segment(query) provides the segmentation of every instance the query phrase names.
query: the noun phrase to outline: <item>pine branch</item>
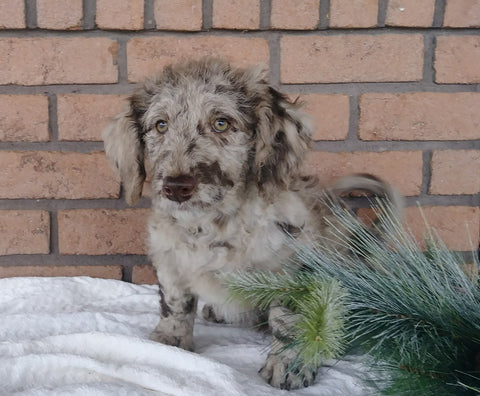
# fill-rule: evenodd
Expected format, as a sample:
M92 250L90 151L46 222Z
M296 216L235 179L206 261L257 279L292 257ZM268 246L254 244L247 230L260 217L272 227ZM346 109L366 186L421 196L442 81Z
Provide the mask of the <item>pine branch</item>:
M480 350L480 296L478 282L470 280L461 269L459 258L449 251L431 229L426 252L421 252L410 231L402 228L385 207L378 213L379 223L373 233L347 211L335 206L333 210L341 226L336 226L339 247L346 247L354 234L352 256L346 260L340 248L324 246L312 248L297 246L299 265L308 266L318 277L338 279L349 292L347 306L350 316L346 329L351 346L360 345L368 352L389 363L403 374L386 389L397 389L415 377L418 383L431 388L445 387L445 383L461 377L458 372L472 370L475 356ZM375 235L388 235L388 244ZM404 394L420 394L418 386L413 392Z
M301 319L287 330L288 334L282 335L287 339L295 339L286 347L298 349L298 361L302 364L318 366L325 360L338 357L343 354L345 341L344 326L346 311L344 301L347 295L337 282L333 280L325 281L308 272L300 271L294 274L288 273L256 272L247 272L228 275L223 278L225 283L230 289L231 297L251 304L260 309L267 309L274 301L291 309L292 314L299 314Z
M273 301L279 301L284 305L290 307L294 307L297 301L303 301L304 297L317 287L318 279L311 274L303 273L299 272L293 276L287 273L275 273L268 271L247 271L223 276L222 279L229 289L232 299L237 299L248 303L262 310L266 310L271 305Z
M296 254L296 267L306 269L297 273L291 272L283 274L253 273L237 275L229 280L232 294L265 309L275 300L290 308L300 316L298 327L292 328L289 335L293 340L291 346L299 349L302 358L320 362L324 356L336 356L327 349L333 343L335 351L342 351L345 337L353 351L359 347L377 359L373 365L381 380L377 384L384 394L405 396L471 394L480 388L480 379L470 374L476 370L475 359L480 356L480 287L478 281L470 279L461 269L461 260L444 245L434 230L429 229L426 252L421 252L410 230L403 227L386 206L378 203L378 222L369 229L347 210L330 202L336 221L329 224L335 234L316 246L301 246L292 241ZM326 298L340 294L338 300ZM472 255L473 261L478 266L477 257ZM330 307L337 316L328 314ZM351 255L344 255L347 249Z
M297 343L302 360L317 367L324 361L333 358L337 358L343 354L345 347L345 323L346 312L345 303L346 293L336 281L328 282L317 282L315 289L302 300L296 302L296 312L300 313L301 320L297 323L296 328L299 334L297 338Z

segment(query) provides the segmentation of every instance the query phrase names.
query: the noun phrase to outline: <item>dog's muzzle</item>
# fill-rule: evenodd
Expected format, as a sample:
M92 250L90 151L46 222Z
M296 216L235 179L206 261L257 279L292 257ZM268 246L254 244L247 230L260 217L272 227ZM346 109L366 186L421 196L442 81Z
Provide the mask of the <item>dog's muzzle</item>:
M168 199L180 203L184 202L188 200L192 197L197 184L196 178L186 175L181 175L174 177L165 177L163 185L163 192Z

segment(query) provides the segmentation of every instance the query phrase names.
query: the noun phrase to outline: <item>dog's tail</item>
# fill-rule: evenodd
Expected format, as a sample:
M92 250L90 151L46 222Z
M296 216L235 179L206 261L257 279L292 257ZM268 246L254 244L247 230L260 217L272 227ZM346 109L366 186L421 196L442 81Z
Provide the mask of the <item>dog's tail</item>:
M371 194L382 201L385 201L394 216L401 217L404 207L404 200L402 195L393 186L374 176L369 174L356 174L339 179L333 186L332 191L336 196L341 197L356 191L361 191Z

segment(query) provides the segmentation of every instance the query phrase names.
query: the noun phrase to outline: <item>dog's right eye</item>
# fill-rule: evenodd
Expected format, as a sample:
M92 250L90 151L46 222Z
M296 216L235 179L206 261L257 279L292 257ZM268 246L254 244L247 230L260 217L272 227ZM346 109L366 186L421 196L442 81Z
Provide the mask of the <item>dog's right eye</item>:
M223 118L219 118L214 121L213 126L214 131L220 133L227 131L228 127L229 129L229 124L227 120Z
M164 120L160 120L156 122L155 127L158 132L163 134L164 133L168 130L168 122Z

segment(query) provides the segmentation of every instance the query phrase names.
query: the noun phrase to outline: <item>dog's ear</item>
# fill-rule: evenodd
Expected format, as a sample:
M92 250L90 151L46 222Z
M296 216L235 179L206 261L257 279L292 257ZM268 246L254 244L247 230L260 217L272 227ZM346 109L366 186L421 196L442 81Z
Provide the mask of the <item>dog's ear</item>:
M259 185L264 189L273 184L283 188L287 188L300 171L300 167L310 146L312 128L309 118L302 112L298 103L290 101L287 97L264 83L261 99L256 109L256 115L257 121L255 135L255 152L254 167Z
M102 135L104 140L105 151L107 156L117 171L124 188L126 202L131 205L135 204L141 197L143 184L146 176L144 161L144 145L141 139L141 129L137 117L138 109L135 107L138 101L134 96L130 99L129 108L125 111L117 115L111 124L107 126Z

